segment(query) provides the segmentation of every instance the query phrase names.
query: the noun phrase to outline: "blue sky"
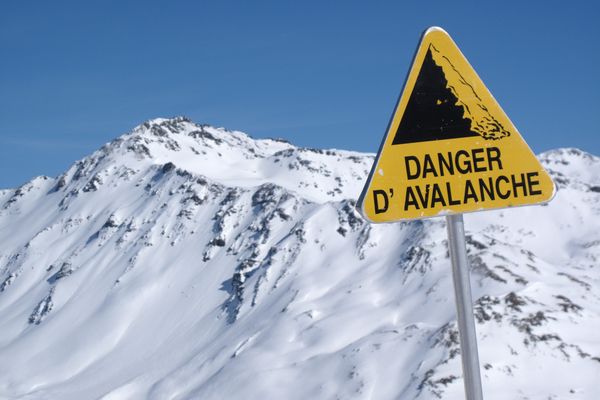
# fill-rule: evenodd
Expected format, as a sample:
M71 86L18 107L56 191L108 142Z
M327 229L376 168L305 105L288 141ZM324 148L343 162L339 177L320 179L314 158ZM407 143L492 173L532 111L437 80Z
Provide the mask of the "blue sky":
M511 1L492 2L380 1L280 1L106 1L2 2L0 15L0 188L15 187L37 175L58 175L72 163L149 118L185 115L198 122L245 131L255 137L283 137L300 146L347 149L376 152L401 88L421 32L429 26L439 25L448 31L535 152L561 147L578 147L600 156L599 64L600 60L600 7L595 2Z

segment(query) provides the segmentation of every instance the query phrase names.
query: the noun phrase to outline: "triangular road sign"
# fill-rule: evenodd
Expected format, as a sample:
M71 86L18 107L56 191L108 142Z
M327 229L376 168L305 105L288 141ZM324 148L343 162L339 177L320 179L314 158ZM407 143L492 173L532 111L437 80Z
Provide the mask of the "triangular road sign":
M555 190L553 182L517 130L448 34L440 28L432 27L423 34L399 100L367 182L359 200L358 209L371 222L388 222L548 202L553 197Z

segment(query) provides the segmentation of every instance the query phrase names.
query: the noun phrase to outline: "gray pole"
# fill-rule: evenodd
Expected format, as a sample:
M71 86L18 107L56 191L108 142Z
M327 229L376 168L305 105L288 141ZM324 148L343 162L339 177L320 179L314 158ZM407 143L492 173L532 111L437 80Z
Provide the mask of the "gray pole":
M462 214L454 214L446 217L448 231L450 258L451 258L457 311L457 319L459 331L464 385L467 400L483 400L481 378L480 373L475 325L468 265L463 219Z

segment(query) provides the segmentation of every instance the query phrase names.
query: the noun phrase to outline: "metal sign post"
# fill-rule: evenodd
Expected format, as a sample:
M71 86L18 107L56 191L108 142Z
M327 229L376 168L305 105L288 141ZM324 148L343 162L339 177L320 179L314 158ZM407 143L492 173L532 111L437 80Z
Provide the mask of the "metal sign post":
M554 183L522 137L448 33L438 27L431 27L423 33L403 88L368 178L357 204L357 209L369 222L380 223L446 216L453 274L466 400L482 400L482 388L462 213L550 202L556 191Z
M465 239L464 226L462 214L455 214L446 217L448 234L448 242L452 266L458 326L459 331L462 363L466 400L483 400L482 387L479 365L478 352L469 273Z

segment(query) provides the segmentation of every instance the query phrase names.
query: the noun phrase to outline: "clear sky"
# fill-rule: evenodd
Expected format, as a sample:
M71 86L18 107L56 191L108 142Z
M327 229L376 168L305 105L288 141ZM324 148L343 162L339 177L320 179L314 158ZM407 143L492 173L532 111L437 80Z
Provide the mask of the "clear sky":
M70 1L8 1L0 4L0 188L15 187L37 175L57 176L72 163L149 118L185 115L198 122L244 131L255 137L281 137L301 146L377 151L423 29L437 24L448 31L535 152L561 147L577 147L600 156L600 7L596 1L499 1L495 2L403 1Z

